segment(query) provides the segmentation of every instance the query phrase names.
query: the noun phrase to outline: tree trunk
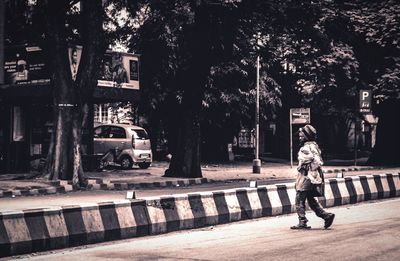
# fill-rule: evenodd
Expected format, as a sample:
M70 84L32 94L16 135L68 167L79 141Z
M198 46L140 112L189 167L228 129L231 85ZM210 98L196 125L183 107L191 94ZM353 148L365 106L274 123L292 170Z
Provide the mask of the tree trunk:
M383 102L378 108L376 113L379 118L377 127L376 136L376 142L371 155L368 160L368 164L375 165L400 165L400 155L399 151L400 147L399 123L398 114L400 110L400 99L391 99Z
M195 14L195 21L191 28L188 28L187 42L189 52L192 56L187 60L187 70L182 71L179 82L184 92L183 93L182 103L175 115L169 116L178 119L175 133L176 137L176 143L172 152L172 158L169 168L165 171L165 176L192 178L202 177L201 168L200 139L201 141L200 128L200 116L206 81L210 70L211 62L211 50L209 37L210 23L210 15L203 3L196 7Z
M74 186L79 187L86 185L81 158L81 152L82 130L88 117L89 108L93 95L94 88L97 83L97 71L102 56L104 52L104 41L102 28L103 14L104 10L100 1L93 0L83 1L81 5L82 26L80 31L83 41L82 43L83 47L79 69L75 82L72 78L69 64L67 43L65 29L65 23L66 13L69 7L69 1L58 2L49 0L44 3L48 15L47 20L47 40L49 55L51 58L50 66L53 91L53 104L54 108L53 127L53 131L49 149L47 165L45 169L49 178L55 180L59 179L66 180L71 180Z
M202 177L200 162L200 126L198 118L188 111L184 111L179 118L181 122L177 128L177 142L175 151L173 151L172 158L169 168L165 171L165 176L193 178Z

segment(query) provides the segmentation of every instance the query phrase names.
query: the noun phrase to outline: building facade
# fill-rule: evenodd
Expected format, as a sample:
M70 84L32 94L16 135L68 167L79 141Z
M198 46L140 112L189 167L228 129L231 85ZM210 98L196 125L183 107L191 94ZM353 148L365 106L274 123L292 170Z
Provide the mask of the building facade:
M41 47L27 43L21 45L5 46L4 39L5 26L4 1L0 1L0 174L9 173L28 172L44 159L47 155L53 128L53 115L52 98L53 86L45 59L46 53ZM109 51L104 56L102 65L103 71L93 94L93 102L90 114L88 127L84 127L82 152L84 156L93 154L93 128L95 120L107 120L107 103L118 102L137 102L139 98L139 56L127 53ZM82 47L78 46L69 46L69 56L71 68L71 74L73 81L79 68L79 64Z

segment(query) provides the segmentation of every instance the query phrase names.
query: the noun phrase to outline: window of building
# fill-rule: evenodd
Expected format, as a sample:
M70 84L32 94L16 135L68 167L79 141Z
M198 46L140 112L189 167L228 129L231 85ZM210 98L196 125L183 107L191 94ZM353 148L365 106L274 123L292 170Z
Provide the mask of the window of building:
M98 104L94 106L94 122L104 123L108 123L109 115L109 109L107 105L103 104Z
M14 107L13 108L13 141L24 141L25 139L25 117L24 117L22 108L20 106L16 106Z

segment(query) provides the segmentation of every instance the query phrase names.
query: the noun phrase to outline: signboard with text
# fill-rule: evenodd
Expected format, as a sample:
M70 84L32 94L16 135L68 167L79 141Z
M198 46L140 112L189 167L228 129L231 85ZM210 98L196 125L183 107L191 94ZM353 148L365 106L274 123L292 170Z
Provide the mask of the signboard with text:
M50 82L50 77L46 65L45 56L42 49L37 46L22 45L18 46L11 46L5 48L4 66L4 84L15 84L19 85L34 84L46 84Z
M309 124L310 122L310 108L293 108L291 109L290 110L290 123L293 124Z
M372 91L370 90L360 90L359 95L359 104L360 112L363 113L370 113L371 111L372 95Z
M124 53L112 52L107 52L104 57L102 66L102 70L100 74L100 78L98 81L98 86L124 88L139 89L139 57L136 55Z
M4 67L4 84L21 85L50 84L50 72L49 72L46 58L47 56L41 48L37 46L24 45L10 46L5 48ZM126 88L139 90L139 56L134 54L108 51L104 56L100 69L101 70L98 82L98 86L105 87ZM83 50L82 46L68 46L68 56L72 78L75 82Z
M290 111L290 157L291 167L293 167L293 126L291 125L298 124L309 124L311 123L310 112L310 108L291 108Z

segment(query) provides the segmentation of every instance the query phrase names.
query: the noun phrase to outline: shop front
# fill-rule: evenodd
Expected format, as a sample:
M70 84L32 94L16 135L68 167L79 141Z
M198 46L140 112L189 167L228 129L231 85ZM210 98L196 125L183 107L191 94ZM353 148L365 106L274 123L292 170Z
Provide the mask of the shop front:
M4 73L3 83L0 82L0 174L9 173L26 173L33 170L39 170L43 167L49 148L53 127L52 85L41 48L36 46L23 45L5 48L4 62L1 66ZM117 65L121 77L117 78L102 75L99 80L99 84L94 90L93 103L102 103L126 101L139 101L139 74L138 67L139 58L135 55L123 53L108 52L105 56L108 65L104 67L105 72L110 69L117 72ZM91 157L93 144L93 108L89 117L90 121L83 131L82 144L82 154ZM71 66L72 77L77 68ZM78 66L80 52L78 52ZM71 47L70 52L75 49Z

